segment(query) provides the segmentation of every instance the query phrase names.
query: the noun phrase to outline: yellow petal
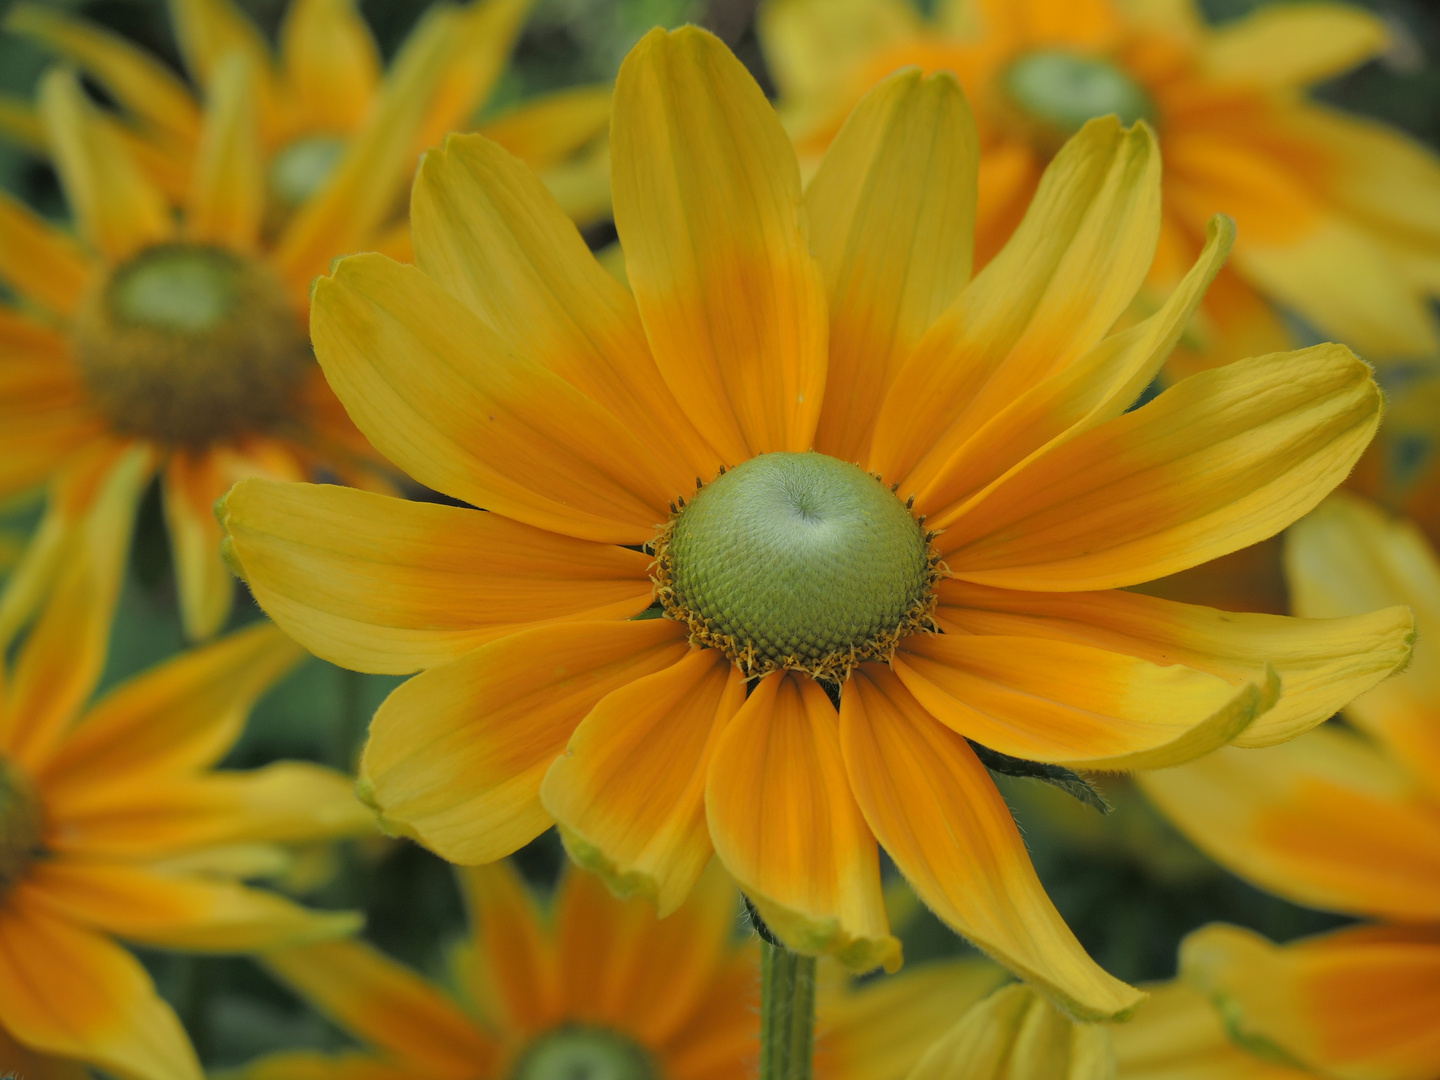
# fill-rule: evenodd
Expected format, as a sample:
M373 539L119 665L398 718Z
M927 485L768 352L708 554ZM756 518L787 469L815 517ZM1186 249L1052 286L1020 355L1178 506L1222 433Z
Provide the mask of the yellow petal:
M817 1073L859 1080L902 1080L932 1045L953 1026L955 1019L1009 978L1003 969L985 959L970 958L907 966L902 973L849 986L846 992L817 1000Z
M766 63L785 100L814 108L817 99L832 98L840 81L853 77L853 71L882 50L921 33L924 25L918 11L906 0L772 0L759 8L756 25L765 53Z
M269 99L273 91L270 77L272 66L270 49L256 27L232 0L168 0L171 21L182 58L192 78L209 94L227 57L236 52L242 54L262 80L256 88L261 100L257 101L263 125L268 129L272 109L276 104Z
M218 70L209 92L204 131L195 162L185 221L188 239L247 252L255 246L265 205L265 184L256 108L255 75L243 55L232 53Z
M567 850L578 863L600 874L619 896L643 896L656 905L662 918L674 911L687 896L713 853L705 815L705 777L718 738L745 698L745 678L715 649L694 649L672 667L622 687L601 700L577 728L567 748L548 770L541 788L542 803L559 823Z
M629 53L617 80L611 140L615 221L626 256L629 278L659 370L691 420L727 463L734 465L760 452L810 449L826 381L826 318L823 285L803 229L799 170L787 136L755 81L718 38L693 26L672 33L654 29Z
M1356 735L1334 727L1324 727L1283 745L1254 750L1228 749L1175 770L1138 777L1148 796L1202 849L1243 876L1272 891L1307 905L1341 911L1406 919L1440 920L1440 815L1404 771Z
M605 132L609 125L613 88L609 83L556 90L530 98L479 127L481 133L538 172L562 164L575 153Z
M1279 683L1273 672L1261 672L1255 681L1234 686L1225 679L1173 663L1167 666L1101 648L1052 638L961 634L920 634L904 639L893 663L894 671L924 709L957 733L1010 756L1095 769L1159 769L1195 758L1229 742L1278 697Z
M242 952L315 942L354 933L363 921L358 913L310 911L276 895L228 882L160 872L123 864L59 859L43 861L35 866L26 879L34 886L35 903L49 909L53 914L144 945L211 952Z
M967 1012L908 1073L907 1080L1112 1080L1116 1075L1116 1063L1107 1028L1073 1022L1032 989L1021 985L1010 985L999 990Z
M497 1046L458 1007L429 982L370 946L354 940L306 946L267 953L260 962L332 1021L365 1042L384 1051L406 1065L411 1074L433 1075L438 1080L461 1080L484 1072L496 1058Z
M29 613L24 602L32 597L40 611L14 661L13 676L0 717L0 744L9 757L32 771L39 771L95 688L104 666L136 510L151 473L151 453L145 448L113 448L58 482L51 497L61 504L56 538L47 554L50 565L38 567L34 579L4 598L18 598L13 612L18 619L0 637L5 644ZM22 565L9 582L13 589L27 569ZM34 597L24 595L33 586Z
M0 1026L0 1059L19 1076L24 1076L28 1080L90 1080L91 1074L84 1064L72 1060L57 1058L31 1051L14 1039Z
M1235 234L1233 222L1219 215L1210 222L1207 243L1196 262L1159 311L1136 326L1107 338L1067 367L1020 393L956 448L926 487L916 492L917 502L937 521L984 486L1022 468L1045 451L1118 415L1130 406L1158 374L1230 250Z
M312 334L316 352L330 384L356 424L382 453L423 483L468 502L542 528L585 539L636 545L650 540L676 494L656 477L641 445L613 415L537 362L514 355L491 328L417 269L375 254L343 259L333 277L320 279L313 295Z
M957 513L937 543L955 577L1013 589L1074 591L1121 586L1151 580L1238 549L1274 534L1313 508L1349 471L1377 428L1383 403L1368 366L1343 346L1323 345L1301 351L1251 359L1189 377L1148 404L1056 446Z
M568 619L627 618L650 605L649 557L640 552L571 539L472 509L414 502L341 487L248 480L236 484L219 508L230 551L261 606L292 636L324 659L357 670L400 674L440 664L532 623Z
M70 238L44 221L26 206L7 193L0 193L0 276L20 294L59 315L72 315L85 294L95 270L88 255Z
M1043 891L1009 811L990 778L964 740L928 716L894 675L882 665L867 664L858 669L841 696L841 743L852 788L874 834L925 903L952 928L1021 975L1038 983L1063 1007L1081 1018L1096 1019L1126 1014L1144 995L1105 973L1085 953Z
M393 692L374 716L361 767L365 794L391 827L403 830L454 863L488 863L513 852L553 823L538 797L543 775L587 713L609 692L674 663L686 650L684 628L667 619L628 622L563 624L524 631L481 647L449 663L420 674Z
M356 799L350 778L309 762L277 762L255 771L211 773L200 777L171 777L155 783L136 777L127 784L113 776L106 787L46 786L47 804L54 825L45 842L53 850L79 856L127 859L175 856L177 869L202 846L279 842L298 843L352 836L375 836L374 816Z
M5 21L6 30L34 38L78 65L127 110L170 137L191 145L200 139L201 112L187 87L169 68L125 38L48 6L23 2L10 9Z
M882 81L852 112L804 193L813 249L824 273L830 319L829 356L825 402L815 439L818 450L847 461L864 460L877 408L897 371L930 325L968 282L971 271L979 146L973 117L959 82L947 71L926 79L914 68Z
M1291 308L1324 333L1369 355L1386 356L1431 355L1440 345L1440 333L1425 293L1411 285L1375 232L1337 215L1317 221L1304 235L1286 244L1256 239L1236 250L1235 265L1275 302Z
M869 465L907 492L918 491L968 435L1040 379L1066 367L1096 345L1131 302L1153 258L1160 222L1160 163L1153 133L1143 123L1125 132L1113 116L1089 122L1050 164L1023 222L1006 245L929 330L897 375L880 409Z
M1241 1042L1294 1060L1338 1080L1428 1080L1440 1059L1440 1028L1433 1021L1440 1007L1440 933L1433 927L1355 927L1279 946L1243 929L1216 923L1189 935L1180 948L1182 977L1212 998Z
M53 916L35 903L30 886L22 884L9 895L0 914L0 1013L9 1032L32 1049L91 1062L127 1080L203 1080L200 1065L178 1018L156 993L150 978L136 958L102 936Z
M1306 619L1225 611L1116 590L1087 593L1044 593L1011 591L947 579L939 584L938 622L950 633L1051 638L1142 658L1158 665L1176 664L1218 676L1234 685L1265 682L1267 665L1280 677L1281 696L1274 706L1259 715L1233 741L1238 746L1263 746L1285 741L1317 725L1406 663L1414 630L1409 611L1401 606L1344 618Z
M1385 48L1390 34L1381 18L1353 5L1311 1L1258 9L1209 33L1199 56L1205 73L1215 79L1279 88L1300 87L1336 76L1374 56Z
M417 177L411 208L417 265L447 291L464 302L497 331L512 352L549 369L614 414L644 446L673 498L691 490L697 477L713 478L721 461L681 412L651 357L633 296L598 264L571 221L531 171L499 147L474 135L449 137L442 149L428 153Z
M119 684L93 705L43 768L47 788L93 792L106 787L128 787L137 776L178 775L211 767L226 754L243 729L246 718L255 701L298 664L304 653L272 624L260 622L202 648L192 650Z
M1350 615L1393 604L1407 605L1414 611L1416 632L1414 657L1408 669L1348 705L1345 715L1388 746L1395 760L1436 793L1440 791L1440 674L1440 558L1413 523L1391 519L1374 507L1348 494L1336 493L1286 535L1285 570L1295 610L1302 615L1329 617Z
M297 110L303 114L308 129L345 133L361 126L381 78L381 61L376 43L353 0L295 0L286 11L280 34L280 53L288 92L295 94Z
M469 949L465 974L469 989L482 1016L501 1029L522 1032L540 1031L561 1020L559 973L549 930L543 926L537 901L511 861L460 869L458 873L468 906L473 946Z
M687 901L668 918L659 919L652 904L642 899L615 899L595 875L576 871L565 874L554 901L565 1017L571 1021L626 1032L648 1047L662 1047L677 1040L678 1034L698 1022L704 1029L716 982L734 956L732 937L739 910L733 882L717 867L703 876ZM749 1032L754 1039L753 1013Z
M810 955L833 955L852 970L863 971L882 965L893 972L901 963L900 941L890 935L880 887L878 854L875 841L848 787L834 707L817 682L799 674L773 673L760 681L723 733L711 759L706 792L706 813L717 854L774 933L791 949Z
M398 1065L359 1053L348 1053L332 1056L314 1052L298 1051L272 1054L253 1060L237 1070L226 1070L227 1080L413 1080L413 1072L406 1065Z
M1253 1055L1231 1041L1218 1011L1204 996L1181 981L1147 986L1150 996L1140 1007L1132 1020L1109 1028L1120 1075L1125 1080L1305 1080L1314 1074Z
M143 247L172 238L173 226L164 197L143 173L85 95L74 72L59 70L45 74L40 86L40 106L60 180L82 236L103 255L112 260L122 260Z

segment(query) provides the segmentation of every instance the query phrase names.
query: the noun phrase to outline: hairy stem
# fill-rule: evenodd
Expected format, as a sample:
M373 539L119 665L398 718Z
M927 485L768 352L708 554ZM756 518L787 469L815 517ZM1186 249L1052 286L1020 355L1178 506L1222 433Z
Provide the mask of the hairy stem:
M779 945L762 942L762 976L760 1080L811 1080L815 1013L815 959L798 955Z

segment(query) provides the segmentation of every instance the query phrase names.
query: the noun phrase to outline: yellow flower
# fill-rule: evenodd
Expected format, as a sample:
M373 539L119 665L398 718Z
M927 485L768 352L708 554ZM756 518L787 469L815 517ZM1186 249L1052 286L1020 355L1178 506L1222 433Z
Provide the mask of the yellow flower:
M271 971L367 1048L343 1057L287 1052L255 1062L241 1074L246 1080L322 1080L460 1080L501 1076L524 1080L571 1075L614 1077L618 1080L725 1080L743 1075L757 1048L759 967L755 948L733 942L738 910L734 889L722 874L710 873L671 919L660 921L644 901L618 901L594 875L572 871L561 880L551 914L542 911L514 869L505 863L460 871L472 932L454 962L461 1002L365 943L351 941L317 944L270 953L262 960Z
M282 763L251 772L213 771L240 733L251 704L303 654L270 624L255 626L174 659L111 690L87 706L104 661L111 608L91 554L114 539L93 533L85 539L90 552L70 563L3 681L0 703L0 1065L33 1076L81 1076L78 1066L49 1058L90 1063L127 1080L199 1080L202 1072L178 1019L158 996L144 967L113 938L157 948L237 953L333 937L356 928L352 914L313 912L242 884L284 856L274 845L361 833L373 828L343 776L310 764Z
M376 83L373 43L347 3L304 0L292 7L279 71L251 28L222 0L184 0L175 7L187 58L207 96L205 113L166 69L122 41L54 11L22 6L11 22L74 55L134 116L124 123L92 106L70 72L52 72L43 80L38 113L78 227L79 243L8 197L0 196L0 274L20 300L0 311L0 498L51 482L49 514L0 603L0 642L25 620L127 446L149 446L160 471L183 618L191 637L207 637L225 621L235 588L220 558L212 504L237 478L255 475L297 479L325 471L352 483L377 484L374 452L350 424L311 359L306 330L310 283L339 253L377 247L405 255L409 231L394 216L420 148L465 116L499 73L524 5L508 0L432 13L406 44L385 84ZM608 98L568 116L557 107L500 122L516 145L528 145L542 157L585 123L606 123ZM327 138L336 150L323 169L307 147ZM117 524L113 557L124 559L129 525ZM304 183L292 175L301 156L313 170Z
M1247 879L1299 903L1390 923L1350 928L1279 947L1239 927L1211 926L1193 933L1182 950L1182 973L1213 997L1239 1033L1339 1080L1430 1080L1440 1069L1440 836L1440 559L1413 525L1393 520L1352 496L1337 494L1288 533L1286 557L1291 594L1299 614L1329 618L1403 601L1415 610L1418 636L1411 668L1351 703L1344 712L1353 727L1325 726L1287 745L1241 755L1227 749L1199 762L1142 781L1149 796L1207 852Z
M1005 755L1081 768L1128 769L1174 764L1231 741L1262 745L1307 729L1405 660L1410 617L1402 609L1330 623L1223 614L1115 590L1245 546L1291 523L1344 476L1378 423L1380 400L1367 367L1339 345L1260 358L1196 376L1132 412L1228 246L1224 221L1183 286L1151 321L1106 338L1145 273L1159 223L1159 164L1149 129L1096 120L1056 157L1011 245L970 281L976 137L956 80L907 72L883 83L857 108L803 196L794 150L756 84L715 37L693 28L648 34L621 68L612 123L613 194L633 295L601 269L553 200L523 165L480 136L452 137L422 164L411 205L417 267L369 254L348 258L316 286L312 334L326 376L358 426L401 469L485 513L329 487L242 481L220 506L232 559L272 617L315 653L365 671L424 672L395 691L373 719L361 784L390 827L465 865L502 858L557 821L571 854L622 892L653 897L663 915L678 907L714 850L785 944L864 969L901 960L881 903L877 842L945 922L1085 1016L1121 1013L1140 997L1090 961L1043 892L1009 812L967 738Z
M852 105L879 79L905 65L956 72L977 107L982 153L976 256L982 264L1001 248L1023 215L1047 160L1064 138L1092 116L1110 113L1155 124L1166 157L1163 228L1150 282L1167 289L1178 281L1203 245L1208 218L1219 211L1234 216L1240 233L1231 267L1220 273L1202 310L1205 364L1287 347L1285 330L1266 301L1293 309L1331 338L1383 357L1434 354L1440 343L1428 302L1440 285L1440 163L1418 144L1380 125L1305 100L1303 90L1376 54L1387 41L1382 21L1358 8L1332 3L1268 5L1242 20L1212 30L1188 0L1153 4L1120 0L942 0L933 19L923 19L906 0L771 0L761 15L762 40L802 155L815 155L826 146Z

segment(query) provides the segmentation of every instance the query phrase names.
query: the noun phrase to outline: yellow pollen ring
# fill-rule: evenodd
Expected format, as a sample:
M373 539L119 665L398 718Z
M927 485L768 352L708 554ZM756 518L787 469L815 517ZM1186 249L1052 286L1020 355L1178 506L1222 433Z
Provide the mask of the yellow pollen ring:
M20 881L35 858L40 854L43 826L41 807L32 781L15 766L0 757L0 897Z
M686 624L692 644L718 649L752 679L784 668L802 671L817 679L840 683L863 661L889 662L903 637L935 630L936 585L946 572L920 520L879 479L856 466L814 452L761 454L698 488L688 504L681 500L652 543L655 592L667 618Z
M240 433L268 429L291 413L295 394L311 360L306 333L278 278L264 265L223 248L194 244L164 244L147 249L119 267L86 299L75 328L77 364L93 402L118 431L173 445L199 446Z

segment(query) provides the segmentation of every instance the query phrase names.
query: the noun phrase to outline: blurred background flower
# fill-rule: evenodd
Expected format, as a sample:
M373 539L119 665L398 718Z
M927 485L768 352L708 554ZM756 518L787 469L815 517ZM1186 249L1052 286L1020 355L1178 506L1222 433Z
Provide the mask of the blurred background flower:
M1098 782L1114 809L1105 817L1034 780L1000 777L1049 894L1090 953L1107 969L1130 981L1171 978L1180 939L1203 923L1225 920L1280 943L1345 925L1351 917L1287 902L1224 870L1181 836L1123 781ZM552 102L594 103L586 89L610 81L625 53L648 27L699 20L725 38L773 96L777 83L767 68L752 0L538 0L516 27L513 50L467 121L501 136L522 107ZM298 849L276 881L278 887L321 907L363 910L370 944L434 980L446 977L454 943L465 935L466 907L449 867L414 844L376 839ZM175 36L166 0L46 0L0 37L0 139L0 186L50 223L68 229L68 210L50 154L42 152L32 109L41 72L67 49L53 32L46 43L34 12L84 21L154 57L192 103L204 99L203 78ZM300 1049L329 1053L357 1047L354 1038L244 959L174 955L140 947L136 951L188 1030L207 1067L235 1067L263 1053ZM283 757L322 762L350 771L364 726L397 679L352 673L310 658L262 698L224 766L251 769ZM1307 90L1311 99L1383 122L1433 148L1440 145L1440 14L1424 0L1369 0L1359 5L1383 24L1387 42L1375 55ZM1352 481L1382 503L1412 516L1440 540L1440 386L1432 358L1416 355L1386 364L1379 373L1389 393L1389 420ZM178 651L185 641L173 574L176 548L167 530L159 484L140 485L135 544L118 581L120 610L101 685L106 688ZM966 954L957 938L905 893L892 874L892 920L910 966ZM1220 585L1214 577L1181 599L1217 603L1217 588L1233 586L1234 606L1288 611L1276 544ZM603 139L549 165L553 189L574 178L577 214L591 248L605 249L616 236L584 172L605 157ZM376 62L388 68L432 4L421 0L360 0L355 9L374 40ZM32 493L0 504L0 576L39 519L42 506ZM544 894L555 882L565 857L552 831L520 852L514 863L534 889ZM236 7L282 59L287 0L240 0ZM71 48L83 70L84 104L114 122L134 106ZM276 127L275 148L334 133L295 99L274 104L291 119ZM1203 0L1201 15L1218 27L1270 5L1256 0ZM248 598L241 598L226 625L239 628L259 617ZM1286 311L1283 326L1304 341L1319 333ZM311 167L323 166L324 145L311 142L296 159ZM916 0L916 18L936 16L933 0ZM162 180L164 160L138 152ZM1146 1061L1144 1044L1131 1040L1133 1060ZM1256 587L1269 590L1269 604L1252 603Z

